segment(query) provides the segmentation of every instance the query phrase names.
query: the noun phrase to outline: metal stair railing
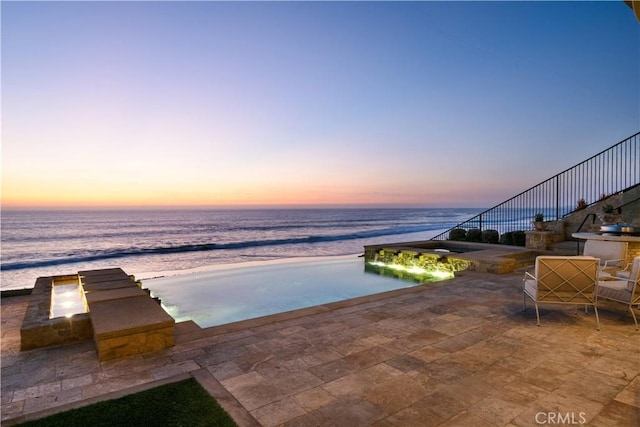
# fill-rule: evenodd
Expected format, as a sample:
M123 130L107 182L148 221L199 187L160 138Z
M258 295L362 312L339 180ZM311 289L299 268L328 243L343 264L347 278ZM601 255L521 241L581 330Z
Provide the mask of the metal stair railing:
M509 231L528 230L531 222L537 213L543 213L545 220L557 220L574 211L578 206L585 207L602 199L630 188L640 183L640 132L631 136L574 166L467 220L435 236L430 240L447 240L452 229L460 228L464 229L495 230L502 234Z

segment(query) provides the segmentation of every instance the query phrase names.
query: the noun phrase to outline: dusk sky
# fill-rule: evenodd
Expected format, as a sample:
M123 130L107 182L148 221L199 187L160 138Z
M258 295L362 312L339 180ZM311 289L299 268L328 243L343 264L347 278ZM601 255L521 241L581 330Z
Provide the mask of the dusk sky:
M589 2L20 2L2 1L2 207L94 207L307 205L465 207L490 207L595 154L640 130L640 24L623 1Z

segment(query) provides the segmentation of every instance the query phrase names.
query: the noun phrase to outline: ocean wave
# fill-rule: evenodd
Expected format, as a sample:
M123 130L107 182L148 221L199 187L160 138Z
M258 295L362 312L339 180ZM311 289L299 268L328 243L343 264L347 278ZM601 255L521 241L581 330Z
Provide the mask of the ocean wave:
M260 247L303 244L315 244L325 242L333 242L396 235L408 234L429 231L444 228L442 224L429 224L416 226L405 226L333 235L316 235L278 239L255 240L221 243L209 243L187 244L171 246L141 247L133 247L125 249L111 250L101 250L94 253L80 254L50 259L2 263L0 270L7 271L95 261L149 255L158 255L221 250L233 250Z
M77 230L73 229L67 231L63 228L55 231L48 235L30 235L23 233L16 234L12 236L5 233L2 237L2 243L29 242L68 241L90 239L143 239L154 233L160 233L166 236L179 236L190 235L196 238L205 234L260 232L293 232L297 230L319 230L330 229L335 230L352 229L355 223L357 227L367 227L384 226L388 219L356 220L349 220L342 219L322 221L291 223L281 223L262 225L251 225L233 224L233 228L227 228L229 225L209 224L201 224L185 227L168 228L163 226L141 228L139 224L130 231L121 229L105 230L95 226L83 229L80 236Z

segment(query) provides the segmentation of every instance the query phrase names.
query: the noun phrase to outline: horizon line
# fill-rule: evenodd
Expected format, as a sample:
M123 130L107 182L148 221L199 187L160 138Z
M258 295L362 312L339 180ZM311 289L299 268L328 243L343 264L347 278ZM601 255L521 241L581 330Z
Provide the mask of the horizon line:
M455 204L449 205L436 204L432 205L422 204L344 204L263 204L229 205L9 205L11 206L0 205L0 211L59 211L118 210L207 210L211 209L224 210L251 210L308 209L466 209L485 210L489 208L485 207L471 206L466 205L464 206Z

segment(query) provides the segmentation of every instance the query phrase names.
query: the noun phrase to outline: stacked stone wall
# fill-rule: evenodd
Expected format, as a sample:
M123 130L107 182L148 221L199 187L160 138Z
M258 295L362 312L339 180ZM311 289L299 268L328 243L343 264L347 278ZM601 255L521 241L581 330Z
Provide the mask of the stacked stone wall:
M629 242L628 250L627 255L627 261L629 265L632 262L634 257L636 257L640 256L640 242Z
M639 185L624 193L623 194L622 200L625 205L623 208L622 216L625 221L630 224L640 225L640 185Z
M603 223L601 219L603 212L602 207L607 204L610 204L616 207L623 205L623 193L614 195L580 210L577 210L567 215L564 219L564 234L565 240L572 240L571 233L576 233L586 217L586 221L580 230L580 232L595 232L600 230L600 227ZM627 208L625 207L621 216L620 219L624 219ZM595 214L595 223L593 217L587 218L590 214Z

